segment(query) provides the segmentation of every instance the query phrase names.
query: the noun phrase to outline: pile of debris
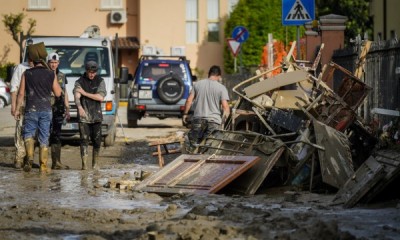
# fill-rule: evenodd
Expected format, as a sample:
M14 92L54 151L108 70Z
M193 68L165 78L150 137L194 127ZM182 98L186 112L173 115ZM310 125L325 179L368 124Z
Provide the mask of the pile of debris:
M315 191L330 189L338 191L334 202L350 207L361 201L370 201L400 174L400 153L377 152L375 147L378 142L376 135L358 114L359 108L372 89L346 69L332 62L322 68L321 72L315 77L316 70L321 56L321 51L311 67L301 67L291 60L292 49L282 65L280 74L273 76L268 75L277 68L261 72L237 85L232 89L239 97L223 130L215 132L200 144L191 155L182 155L163 169L139 184L136 189L165 194L170 194L187 192L194 193L209 193L224 192L251 195L268 186L291 185ZM327 83L334 83L335 89L331 89Z

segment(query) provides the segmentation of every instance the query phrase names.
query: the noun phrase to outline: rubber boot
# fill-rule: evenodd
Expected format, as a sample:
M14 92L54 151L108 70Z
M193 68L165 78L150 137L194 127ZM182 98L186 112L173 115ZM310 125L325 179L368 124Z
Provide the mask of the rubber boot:
M82 170L87 170L87 166L88 152L87 147L81 147L81 152L82 166Z
M22 167L22 161L18 160L17 159L14 163L14 167L17 169L21 169Z
M46 173L50 171L47 169L48 155L48 147L44 146L41 146L39 150L39 154L40 170L41 173Z
M28 138L26 139L25 140L25 145L26 155L25 162L23 170L26 172L30 172L31 171L34 158L34 147L35 142L33 138Z
M93 149L92 158L92 168L98 170L99 168L98 164L99 154L100 149Z
M51 168L54 169L60 170L61 169L69 169L69 166L65 165L64 166L61 162L61 144L52 144L51 147L51 152L52 164Z

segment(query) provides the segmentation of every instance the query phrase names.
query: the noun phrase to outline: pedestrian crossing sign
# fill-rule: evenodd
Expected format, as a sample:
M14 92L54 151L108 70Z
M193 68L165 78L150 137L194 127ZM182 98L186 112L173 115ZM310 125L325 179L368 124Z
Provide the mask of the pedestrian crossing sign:
M285 26L302 25L315 19L315 4L314 0L282 0L282 24Z

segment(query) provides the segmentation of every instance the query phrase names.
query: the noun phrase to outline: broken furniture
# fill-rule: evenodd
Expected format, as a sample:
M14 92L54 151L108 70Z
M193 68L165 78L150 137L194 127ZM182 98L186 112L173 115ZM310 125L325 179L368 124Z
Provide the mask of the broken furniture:
M252 156L239 156L207 155L189 155L183 154L172 162L157 172L146 179L138 185L134 187L134 190L143 190L143 191L156 193L162 195L171 195L181 193L194 193L198 194L215 193L246 171L258 161L260 157Z
M203 140L196 149L190 149L191 153L201 155L184 155L170 164L176 168L162 173L141 185L140 189L165 194L188 192L214 193L219 190L224 193L255 194L261 187L277 185L291 185L299 188L309 186L309 191L318 190L330 191L339 190L337 199L351 206L360 201L367 201L377 195L398 173L398 161L373 154L376 164L369 157L375 152L376 138L364 124L364 119L366 108L362 108L364 101L371 90L361 79L364 64L361 60L355 75L333 62L324 66L320 72L316 72L321 56L320 52L311 68L299 66L292 60L293 44L291 50L281 66L265 71L256 71L256 75L239 83L232 89L239 97L232 109L232 113L225 123L224 130L217 130ZM226 167L203 167L214 174L208 176L205 170L187 170L198 168L193 166L206 160L199 156L230 157L246 158L248 156L256 156L260 159L250 167L237 175L226 184L224 179L215 179L214 175L224 175ZM363 177L367 177L373 167L382 165L376 173L386 172L386 175L376 180L373 188L365 188L352 182L358 173ZM348 197L347 192L351 188L358 190L354 196ZM214 184L206 184L211 179ZM279 74L268 74L273 71ZM202 175L207 175L208 179Z
M160 168L164 167L164 159L163 155L171 154L180 153L182 148L184 139L182 138L164 138L166 139L161 139L150 142L149 145L151 147L155 146L157 148L157 152L152 152L152 156L158 156L158 159ZM180 148L171 149L170 147L173 145L178 145L176 144L180 144Z

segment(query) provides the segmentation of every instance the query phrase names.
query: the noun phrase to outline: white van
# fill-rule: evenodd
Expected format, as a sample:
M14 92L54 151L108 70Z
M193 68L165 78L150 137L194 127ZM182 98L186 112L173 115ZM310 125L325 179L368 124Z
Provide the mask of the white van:
M103 116L102 131L105 146L109 146L114 145L116 133L116 119L118 111L119 95L119 89L118 78L116 78L111 41L107 38L93 38L71 37L33 37L27 40L27 44L35 44L40 42L44 42L46 49L48 53L56 52L60 57L59 70L65 74L67 79L66 87L70 102L70 108L71 118L69 122L62 126L62 137L71 137L79 133L79 129L77 117L77 110L72 92L75 82L85 71L84 65L87 61L92 60L97 62L99 66L98 75L104 79L106 87L107 93L102 104Z

